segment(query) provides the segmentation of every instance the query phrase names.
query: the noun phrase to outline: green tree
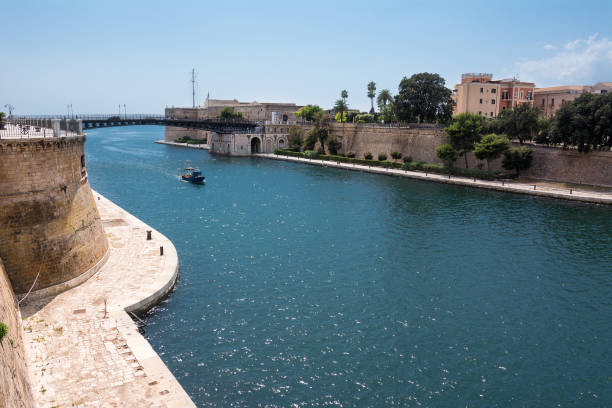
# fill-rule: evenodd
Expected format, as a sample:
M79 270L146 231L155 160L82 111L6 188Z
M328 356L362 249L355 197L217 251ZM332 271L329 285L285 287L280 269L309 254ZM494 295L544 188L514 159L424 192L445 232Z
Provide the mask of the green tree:
M302 118L303 120L310 121L314 120L314 117L317 113L322 111L322 109L317 105L306 105L301 108L297 111L295 113L296 116Z
M490 162L502 156L503 153L509 149L509 140L504 136L493 134L489 134L484 136L481 140L475 144L474 154L478 160L487 160L487 169L490 170Z
M375 117L373 114L360 114L356 116L355 119L357 123L374 123L376 122Z
M225 107L221 110L219 118L227 120L239 119L242 119L242 113L239 112L235 114L233 108L229 107Z
M556 113L553 121L551 138L554 143L561 143L568 145L577 146L579 151L586 152L593 148L612 147L612 93L593 94L589 93L584 93L573 101L563 104Z
M312 150L317 140L319 141L322 150L324 151L325 142L329 135L329 117L325 113L321 111L316 114L313 120L313 125L312 129L308 133L305 142L305 150Z
M334 111L335 111L340 114L339 118L341 123L343 123L346 119L345 111L346 112L348 108L348 107L344 100L345 99L338 99L335 103L334 107Z
M436 156L442 160L448 168L452 167L452 164L456 161L459 156L459 154L454 147L450 144L442 144L437 147L435 151L436 152Z
M393 101L393 97L389 89L384 89L379 92L379 94L377 98L377 104L379 108L380 111L382 112L385 107L387 107L387 104L391 103Z
M333 155L337 155L338 151L341 147L341 143L335 136L331 136L328 140L327 144L329 153Z
M512 148L504 152L504 157L502 161L502 165L504 169L511 170L516 170L517 177L519 176L520 170L526 170L531 166L533 158L533 150L525 146L521 146L517 148Z
M501 132L506 134L510 138L518 139L521 144L526 140L532 140L534 137L538 128L538 119L542 112L537 108L525 103L517 106L513 109L509 110L504 110L499 116L499 127Z
M397 160L401 159L402 155L402 153L398 151L392 151L390 154L393 159Z
M444 79L437 74L427 73L413 74L410 78L404 77L399 85L399 92L394 101L395 114L400 121L435 123L446 123L451 119L453 102L451 98L451 90L446 88Z
M373 114L375 113L373 105L375 96L376 98L376 84L374 81L370 81L367 86L367 91L368 89L367 95L371 100L371 108L370 113Z
M474 149L474 145L481 139L484 128L484 118L480 115L468 112L456 115L453 119L453 122L446 128L446 132L449 137L450 143L461 156L464 156L466 169L468 167L467 154Z
M295 151L299 151L302 145L304 137L304 129L300 126L294 125L289 128L289 148Z
M348 92L346 90L342 90L341 93L341 98L346 104L346 101L348 97Z
M6 116L5 112L0 112L0 129L4 129L5 128L6 120L5 121Z

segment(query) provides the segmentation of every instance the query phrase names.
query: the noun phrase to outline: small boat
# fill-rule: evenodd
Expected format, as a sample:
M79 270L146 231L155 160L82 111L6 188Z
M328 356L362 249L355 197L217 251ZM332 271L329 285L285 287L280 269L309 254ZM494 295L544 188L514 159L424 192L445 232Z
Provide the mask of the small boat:
M196 184L205 184L205 178L200 170L191 166L188 161L185 165L183 174L182 175L182 180Z

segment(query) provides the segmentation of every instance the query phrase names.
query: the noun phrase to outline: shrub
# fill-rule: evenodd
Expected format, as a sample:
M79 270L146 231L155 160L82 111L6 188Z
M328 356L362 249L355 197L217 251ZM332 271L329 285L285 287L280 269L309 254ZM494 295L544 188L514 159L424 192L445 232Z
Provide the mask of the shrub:
M304 157L311 158L315 158L319 155L314 151L312 150L308 150L304 152Z
M373 156L374 155L370 152L366 152L364 155L364 158L367 160L372 160Z
M412 157L410 156L406 156L408 157L404 157L403 160L404 163L408 163L412 162Z
M451 167L453 163L457 160L459 154L451 144L442 144L437 147L435 151L436 152L436 156L446 163L447 167Z
M378 154L378 161L385 161L387 159L387 155L383 153L379 153L381 154Z
M355 158L356 156L357 155L353 152L348 152L346 156L349 158Z
M0 343L2 342L3 338L7 335L8 331L8 328L5 323L1 322L0 323Z
M400 159L402 157L402 153L397 151L393 151L392 153L391 151L391 157L396 160Z
M386 168L390 168L393 167L393 162L387 160L383 160L382 162L382 166Z

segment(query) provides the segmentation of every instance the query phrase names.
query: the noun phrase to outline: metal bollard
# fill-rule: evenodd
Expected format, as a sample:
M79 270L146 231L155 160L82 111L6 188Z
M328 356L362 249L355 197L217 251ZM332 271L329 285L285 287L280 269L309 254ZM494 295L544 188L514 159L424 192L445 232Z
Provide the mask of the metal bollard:
M533 185L534 189L533 187L533 190L536 190L536 185Z
M570 196L572 193L572 189L570 187L570 191L569 189L570 192Z
M145 239L150 240L151 240L151 235L152 231L150 230L145 231L147 232L147 238Z
M160 246L160 256L163 256L163 246Z
M504 180L502 180L502 186L506 185L505 184Z

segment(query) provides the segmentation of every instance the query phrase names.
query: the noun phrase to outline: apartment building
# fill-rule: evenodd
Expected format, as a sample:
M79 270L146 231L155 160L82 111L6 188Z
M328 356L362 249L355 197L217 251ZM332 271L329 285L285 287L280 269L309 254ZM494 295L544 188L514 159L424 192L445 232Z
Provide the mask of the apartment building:
M575 85L561 86L542 88L536 88L534 92L534 106L542 110L547 117L552 117L563 103L574 100L582 94L587 92L592 93L601 93L612 92L612 82L599 82L596 84L591 86L587 85Z
M493 80L493 75L489 73L467 73L462 75L461 83L456 85L453 94L453 100L455 101L454 114L466 112L477 113L486 117L495 117L502 111L506 109L511 109L521 104L527 103L533 105L533 101L535 84L530 82L524 82L514 78L509 79Z

